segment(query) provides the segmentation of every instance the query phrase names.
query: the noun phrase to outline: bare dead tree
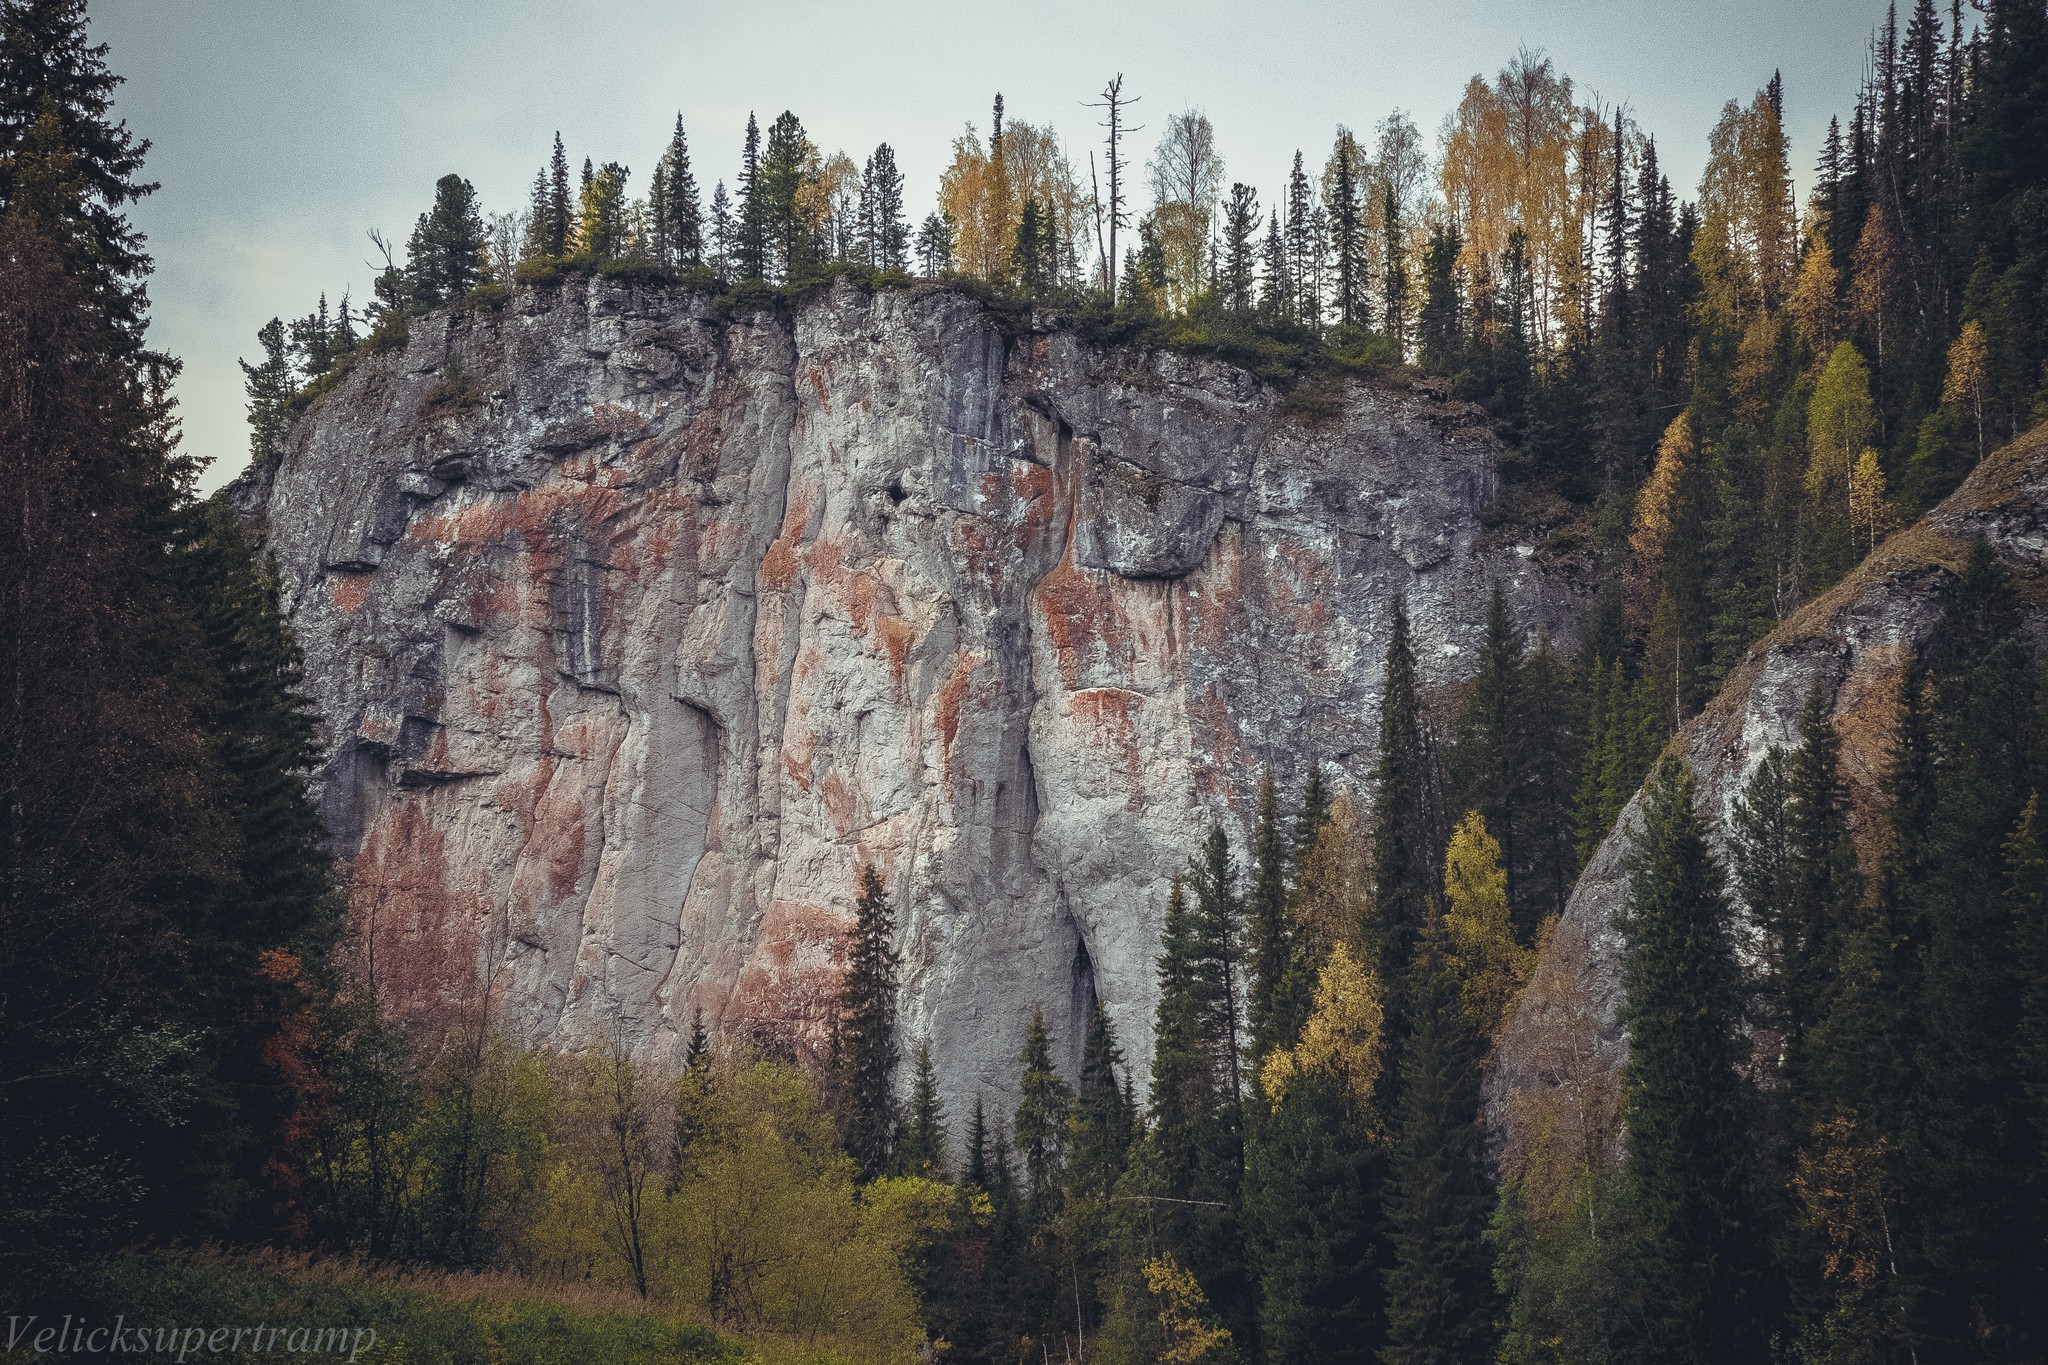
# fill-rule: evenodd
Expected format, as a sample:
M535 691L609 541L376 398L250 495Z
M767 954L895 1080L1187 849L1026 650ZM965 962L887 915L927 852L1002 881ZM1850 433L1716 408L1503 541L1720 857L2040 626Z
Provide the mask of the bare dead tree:
M1107 129L1107 150L1109 191L1106 216L1099 195L1097 202L1098 223L1106 217L1107 229L1107 250L1105 256L1105 274L1112 302L1116 296L1116 239L1118 228L1129 225L1123 190L1121 140L1124 134L1142 130L1143 125L1125 124L1126 107L1137 102L1139 97L1127 97L1122 94L1123 75L1119 72L1106 84L1101 100L1089 103L1087 107L1104 108L1108 115L1099 125ZM1093 158L1091 153L1091 176L1093 172Z

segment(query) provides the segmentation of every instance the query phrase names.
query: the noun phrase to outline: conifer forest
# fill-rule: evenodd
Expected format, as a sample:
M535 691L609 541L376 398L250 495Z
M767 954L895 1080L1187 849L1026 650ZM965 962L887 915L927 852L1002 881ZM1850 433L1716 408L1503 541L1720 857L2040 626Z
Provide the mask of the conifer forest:
M1859 91L1814 147L1790 144L1780 77L1733 90L1711 128L1649 128L1528 46L1466 83L1436 131L1397 110L1353 129L1302 128L1289 166L1225 165L1232 131L1107 74L1060 110L969 109L936 187L907 176L890 144L827 152L790 110L748 115L741 145L710 147L685 111L628 147L534 146L525 196L488 205L459 170L417 187L417 221L375 238L368 295L337 281L245 340L250 469L279 469L350 384L376 386L429 336L586 290L683 303L705 327L785 326L818 297L968 299L993 337L1239 374L1293 430L1340 431L1355 390L1412 395L1495 455L1473 538L1572 566L1571 619L1539 629L1502 578L1472 595L1472 648L1445 673L1431 616L1394 595L1373 640L1368 753L1235 754L1208 792L1256 791L1235 823L1193 804L1158 896L1117 910L1148 936L1141 1030L1090 993L1042 1001L1003 1073L961 1089L913 987L934 971L893 853L835 875L826 991L777 1033L684 1011L674 1052L650 1052L622 1015L557 1046L487 973L432 1017L398 1008L368 949L348 861L363 833L322 790L336 741L274 540L233 490L200 491L209 459L180 436L179 360L152 341L152 254L131 216L153 191L149 130L123 118L121 54L97 38L85 0L0 0L0 1358L262 1359L284 1346L87 1336L124 1323L348 1326L348 1358L379 1362L704 1361L1158 1365L1749 1362L1845 1365L2048 1362L2048 273L2048 6L2041 0L1874 0ZM1766 651L1858 649L1907 639L1877 683L1847 662L1785 699L1786 733L1757 740ZM451 424L508 400L451 360L421 410ZM1674 184L1669 152L1705 140L1704 175Z

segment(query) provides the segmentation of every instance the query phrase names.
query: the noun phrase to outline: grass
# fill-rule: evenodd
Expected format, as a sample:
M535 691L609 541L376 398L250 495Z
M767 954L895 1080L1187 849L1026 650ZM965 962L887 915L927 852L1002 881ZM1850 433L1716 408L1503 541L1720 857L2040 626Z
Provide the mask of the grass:
M365 1365L726 1365L759 1359L751 1351L701 1325L622 1293L586 1286L540 1285L509 1274L459 1274L381 1269L346 1260L318 1260L276 1252L242 1254L192 1251L125 1255L100 1261L11 1300L8 1313L39 1313L45 1326L60 1323L66 1313L95 1325L180 1329L170 1345L187 1339L185 1329L269 1326L292 1330L347 1329L341 1350L301 1358L357 1361ZM251 1337L243 1350L189 1353L187 1359L255 1362L286 1354L286 1335L270 1351L258 1353ZM0 1337L0 1360L36 1359L21 1343L9 1355ZM178 1358L174 1350L127 1357L154 1361Z

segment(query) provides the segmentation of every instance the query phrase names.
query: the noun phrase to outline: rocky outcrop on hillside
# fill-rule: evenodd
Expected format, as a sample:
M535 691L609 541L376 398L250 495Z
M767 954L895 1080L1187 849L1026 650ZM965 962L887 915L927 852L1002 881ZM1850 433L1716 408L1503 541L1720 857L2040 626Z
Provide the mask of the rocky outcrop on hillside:
M1495 445L1466 409L1399 383L1350 382L1318 422L1290 416L1279 393L1233 365L1177 353L1091 348L1066 331L1006 331L972 298L935 286L872 293L839 283L777 312L608 278L577 278L417 321L405 345L364 359L299 419L279 459L244 476L232 495L275 556L330 745L319 800L346 863L358 946L389 1008L413 1017L484 1007L530 1042L567 1047L618 1033L644 1058L670 1060L700 1007L711 1029L815 1037L837 977L857 867L876 866L900 908L905 1049L928 1040L953 1114L980 1088L1007 1090L1034 1010L1077 1051L1085 1013L1102 1000L1140 1071L1149 1051L1158 932L1168 881L1213 820L1241 846L1264 764L1295 784L1313 757L1359 781L1372 767L1390 603L1406 596L1431 685L1457 681L1474 663L1489 581L1505 583L1522 625L1563 635L1580 606L1576 589L1536 546L1481 526L1495 480Z
M2038 646L2048 645L2048 430L2037 430L1984 461L1959 490L1910 530L1885 543L1851 575L1752 648L1713 701L1681 731L1675 742L1697 776L1700 805L1723 843L1737 801L1755 768L1773 746L1793 748L1802 711L1815 688L1830 700L1856 827L1868 858L1876 793L1884 771L1903 665L1933 637L1972 542L1982 539L2009 569L2028 610L2025 628ZM1584 870L1499 1048L1499 1063L1489 1083L1490 1114L1499 1131L1516 1105L1556 1098L1575 1111L1589 1094L1610 1097L1626 1041L1616 1022L1624 944L1617 925L1628 898L1628 857L1640 825L1642 796L1639 792Z

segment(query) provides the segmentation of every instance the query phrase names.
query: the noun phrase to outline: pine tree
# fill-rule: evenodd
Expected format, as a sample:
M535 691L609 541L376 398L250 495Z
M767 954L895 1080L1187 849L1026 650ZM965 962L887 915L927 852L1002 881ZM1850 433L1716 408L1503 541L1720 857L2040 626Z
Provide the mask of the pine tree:
M935 211L924 220L917 237L916 250L921 272L928 278L938 278L951 272L953 268L954 232L948 220Z
M898 958L894 946L895 908L872 865L861 869L855 915L832 1041L833 1066L840 1094L841 1120L846 1146L865 1178L872 1179L888 1170L896 1123L894 1076L899 1054L895 1037Z
M1629 1196L1641 1239L1637 1256L1646 1358L1677 1361L1745 1361L1760 1358L1765 1330L1750 1143L1744 1125L1753 1104L1743 1077L1740 984L1722 870L1708 846L1691 773L1680 760L1667 756L1653 774L1630 875L1621 1018L1630 1042L1623 1078Z
M260 364L251 366L247 361L238 361L244 374L251 434L251 461L260 464L273 458L281 449L281 443L288 425L287 405L295 390L291 364L287 353L284 327L280 319L273 318L258 331L257 336L265 357Z
M437 181L434 205L428 213L420 215L408 245L407 278L413 300L429 307L461 298L477 283L480 272L480 259L487 237L473 187L461 176L450 174Z
M909 1112L899 1137L896 1153L899 1168L906 1174L941 1180L945 1178L947 1134L928 1043L920 1043Z
M868 160L863 175L863 184L868 204L867 240L864 247L868 263L883 272L903 272L909 267L910 235L903 208L903 177L897 167L893 149L886 143L879 144Z
M1482 1044L1461 1007L1460 986L1447 961L1441 924L1434 924L1421 935L1405 993L1411 1020L1402 1044L1388 1179L1386 1231L1390 1259L1385 1274L1388 1344L1379 1357L1389 1365L1431 1365L1492 1359L1495 1342L1495 1294L1485 1237L1493 1205L1479 1105L1479 1062Z

